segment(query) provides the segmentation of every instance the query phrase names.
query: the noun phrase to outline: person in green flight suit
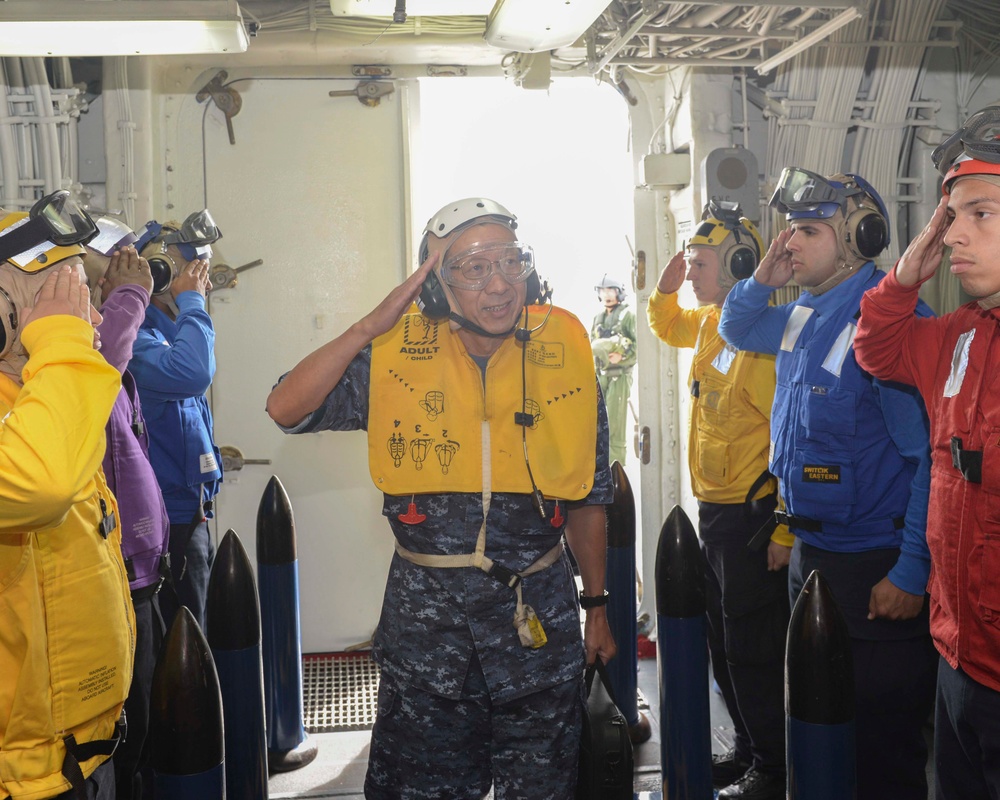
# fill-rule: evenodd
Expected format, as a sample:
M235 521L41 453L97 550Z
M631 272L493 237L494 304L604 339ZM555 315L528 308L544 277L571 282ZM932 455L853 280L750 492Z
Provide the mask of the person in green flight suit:
M625 285L605 274L601 282L595 288L604 309L594 317L591 332L591 341L599 383L607 406L610 430L610 462L618 461L624 466L626 457L627 425L629 398L633 379L632 371L637 359L636 323L634 313L625 302Z

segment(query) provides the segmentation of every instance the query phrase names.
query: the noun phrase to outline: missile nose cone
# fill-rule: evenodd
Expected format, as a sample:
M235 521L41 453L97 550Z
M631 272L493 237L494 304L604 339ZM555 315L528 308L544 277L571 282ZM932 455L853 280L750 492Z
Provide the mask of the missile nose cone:
M658 614L668 617L681 618L697 617L706 614L706 602L704 568L698 537L689 518L680 506L675 505L668 515L661 529L657 547L655 563L656 606Z
M216 668L207 641L187 606L180 606L161 649L153 674L150 704L151 765L155 771L170 775L192 775L207 772L224 762L224 738L222 700Z
M827 582L817 569L806 580L792 611L788 630L786 648L786 709L789 716L807 723L831 725L852 721L855 717L855 697L852 652L848 629Z
M612 464L611 469L614 493L612 503L606 507L607 519L607 538L609 547L623 547L633 545L635 541L636 522L634 496L626 473L620 462L616 461Z
M206 622L208 642L213 650L239 650L258 645L261 639L260 613L253 568L239 537L231 528L222 539L212 567L208 587L206 607Z
M257 560L259 564L285 564L297 560L297 553L294 520L291 504L283 485L277 477L272 475L262 495L257 514L256 549Z

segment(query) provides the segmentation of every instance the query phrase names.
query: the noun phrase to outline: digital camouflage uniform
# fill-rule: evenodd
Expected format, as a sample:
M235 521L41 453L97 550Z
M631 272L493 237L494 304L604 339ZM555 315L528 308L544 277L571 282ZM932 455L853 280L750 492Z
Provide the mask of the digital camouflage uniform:
M609 422L610 451L609 462L619 461L624 466L627 451L628 407L633 377L633 368L637 360L636 331L635 316L626 303L619 303L609 312L603 311L595 316L591 330L591 337L598 379L605 401ZM612 365L608 357L613 351L622 355L622 361Z
M380 665L379 719L374 728L366 797L444 798L482 798L490 786L491 754L497 777L495 798L572 798L580 736L583 670L585 663L576 586L566 553L552 566L523 579L524 602L535 608L549 641L538 650L521 646L513 623L515 592L477 568L452 569L420 567L394 554L388 576L381 618L374 638L373 657ZM383 513L400 545L418 553L455 554L473 552L482 521L482 496L478 493L416 495L417 510L428 517L419 526L400 522L412 498L384 495ZM493 493L487 528L487 556L516 573L525 569L559 542L566 524L557 528L539 516L527 494ZM371 346L357 355L323 405L287 433L367 429ZM610 504L613 495L607 451L607 416L598 397L596 471L592 493L576 504ZM426 774L401 776L411 784L399 794L399 764L409 752L426 765ZM417 726L433 732L435 753L422 751L427 739L413 734ZM435 754L446 758L447 769L432 761ZM500 743L510 743L511 749L496 753Z

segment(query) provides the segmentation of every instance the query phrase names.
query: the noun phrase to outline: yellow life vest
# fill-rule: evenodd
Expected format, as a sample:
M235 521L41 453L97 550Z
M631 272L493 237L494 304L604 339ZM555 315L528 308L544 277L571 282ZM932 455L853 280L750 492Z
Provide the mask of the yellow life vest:
M370 475L378 489L392 495L457 492L531 493L532 489L522 441L522 430L527 443L527 457L535 483L546 497L574 500L583 498L591 491L595 469L596 381L588 333L576 317L561 308L532 307L527 328L539 327L526 344L509 337L490 358L484 375L447 322L432 321L420 314L406 314L390 332L375 340L372 351L368 431ZM514 417L526 413L526 429Z
M23 330L29 357L23 389L0 375L0 429L8 428L4 441L0 564L0 696L0 798L51 797L71 788L63 773L69 736L81 748L78 767L85 778L107 759L118 718L131 683L135 642L135 622L121 547L117 505L100 469L105 439L104 424L120 388L120 375L92 346L92 329L81 320L58 314L35 321ZM51 419L62 418L80 440L80 450L57 462L55 445L45 446L46 438L66 435ZM15 428L33 431L33 443L18 437ZM44 366L44 381L32 378ZM37 449L48 455L44 463L37 457Z

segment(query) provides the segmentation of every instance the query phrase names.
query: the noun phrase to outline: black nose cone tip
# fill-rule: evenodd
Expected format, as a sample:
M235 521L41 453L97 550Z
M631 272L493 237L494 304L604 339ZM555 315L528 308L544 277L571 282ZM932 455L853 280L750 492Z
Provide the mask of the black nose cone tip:
M239 537L231 528L222 539L211 570L206 606L206 618L207 638L212 650L239 650L258 645L261 639L260 612L253 567Z
M183 605L177 613L161 649L153 674L150 705L151 764L154 770L165 775L196 775L218 767L224 761L224 738L222 700L216 668L206 639L190 611Z
M607 519L607 534L609 547L625 547L634 545L636 538L636 522L634 496L626 473L620 462L615 461L611 468L613 487L614 491L612 503L606 507Z
M668 515L661 529L655 558L655 580L657 613L666 617L687 618L704 615L706 611L705 572L698 537L690 520L682 508L676 504Z
M290 500L280 480L272 475L262 495L258 509L256 538L258 563L274 565L293 563L297 557L297 552L294 519Z
M814 570L807 579L792 611L786 642L786 709L790 717L807 723L830 725L848 723L855 718L855 701L853 663L850 638L847 626L826 580L818 570Z

